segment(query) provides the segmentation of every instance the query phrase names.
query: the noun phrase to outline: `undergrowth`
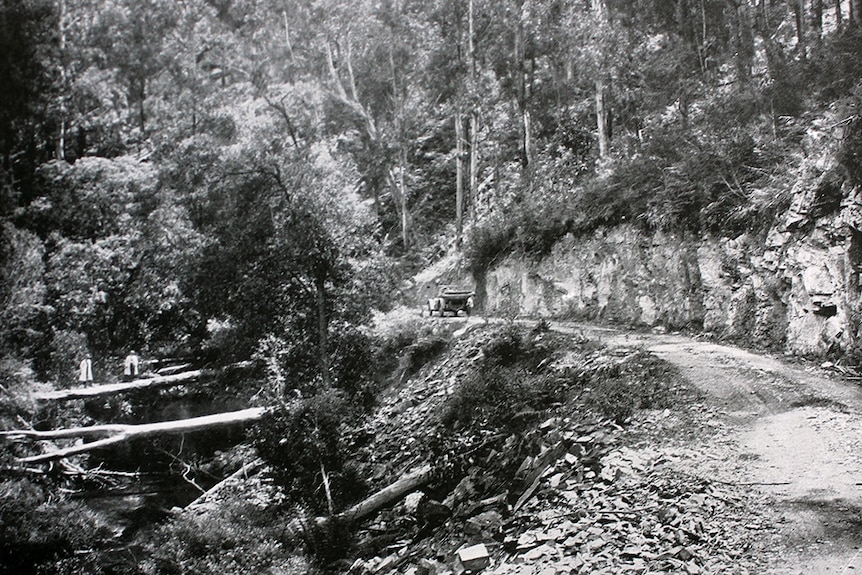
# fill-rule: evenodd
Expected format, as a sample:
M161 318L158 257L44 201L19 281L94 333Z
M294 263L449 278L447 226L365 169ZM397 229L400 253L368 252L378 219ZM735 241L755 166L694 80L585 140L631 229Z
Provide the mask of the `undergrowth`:
M440 420L441 426L462 430L481 429L486 432L512 432L524 429L530 421L546 415L553 410L564 411L571 416L593 416L623 424L639 409L661 409L672 407L679 398L680 391L673 367L646 351L638 351L617 361L592 357L597 351L581 342L580 360L583 364L561 370L553 367L553 360L573 344L568 338L539 329L527 332L512 324L498 330L482 348L482 360L478 367L467 374L444 406Z
M499 493L518 481L519 467L526 458L537 457L555 429L554 421L571 421L586 434L605 431L613 424L626 426L640 409L664 409L678 407L690 392L669 364L641 349L621 357L611 354L595 342L547 331L547 324L539 324L532 330L521 329L513 323L497 329L482 347L481 359L465 374L442 408L438 424L429 446L431 460L435 462L435 489L448 493L483 458L489 463L480 475L495 485L475 486L485 493ZM583 463L588 466L590 458L584 455Z

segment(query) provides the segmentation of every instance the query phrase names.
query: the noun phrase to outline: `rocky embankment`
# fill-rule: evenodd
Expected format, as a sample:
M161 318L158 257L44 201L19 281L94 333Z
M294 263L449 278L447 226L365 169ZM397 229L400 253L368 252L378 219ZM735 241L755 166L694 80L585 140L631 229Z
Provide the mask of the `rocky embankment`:
M476 287L478 308L492 316L552 317L693 330L747 345L814 357L847 352L857 355L858 325L862 310L860 275L862 271L862 191L836 182L835 141L840 134L826 125L812 127L804 137L806 153L772 190L751 191L769 199L760 203L786 207L768 224L748 233L696 235L688 232L645 231L641 226L630 224L599 228L591 233L564 237L540 262L514 255L494 264L482 277L471 278L454 265L429 270L416 280L417 304L441 283L471 283Z
M487 352L500 330L477 327L453 344L444 356L429 365L386 398L367 427L374 440L361 458L381 483L422 462L432 462L437 470L433 482L362 526L342 571L354 574L442 575L455 573L540 574L654 572L708 573L750 573L757 560L748 552L761 528L761 511L739 485L715 481L688 464L694 453L687 442L703 428L692 421L714 417L691 388L652 356L635 347L608 348L577 336L531 336L537 342L550 342L567 350L540 364L541 381L553 381L565 391L551 402L548 410L516 409L505 419L531 418L516 432L499 429L481 401L506 403L511 400L496 394L470 395L470 425L447 423L439 427L453 402L464 403L464 390L473 387L470 373L489 373ZM638 406L622 425L595 416L593 409L630 403ZM666 409L685 404L686 410Z
M644 232L632 226L601 229L588 237L568 238L558 244L551 255L537 263L511 257L487 273L485 280L485 310L491 314L515 309L521 314L610 321L639 325L694 329L760 347L785 349L794 353L821 355L840 349L849 350L855 345L859 299L860 234L853 227L823 224L805 235L772 230L765 239L744 234L736 238L700 239L684 235Z

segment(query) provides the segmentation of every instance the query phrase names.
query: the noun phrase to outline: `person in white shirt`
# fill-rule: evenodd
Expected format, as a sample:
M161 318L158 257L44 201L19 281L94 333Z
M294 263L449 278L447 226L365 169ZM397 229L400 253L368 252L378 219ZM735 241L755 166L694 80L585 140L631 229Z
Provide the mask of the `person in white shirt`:
M125 359L124 364L124 373L125 379L130 380L137 378L139 371L139 358L134 350L131 350Z
M92 382L93 378L91 355L87 353L80 363L79 366L79 372L78 381L83 383Z

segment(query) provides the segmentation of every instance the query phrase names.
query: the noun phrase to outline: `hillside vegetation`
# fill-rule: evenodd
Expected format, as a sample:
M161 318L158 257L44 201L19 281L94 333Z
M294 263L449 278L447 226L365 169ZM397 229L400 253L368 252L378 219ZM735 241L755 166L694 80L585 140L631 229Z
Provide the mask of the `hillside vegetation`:
M199 351L291 359L295 380L351 378L346 344L372 308L389 306L399 278L463 241L468 267L479 272L508 252L545 255L561 237L623 222L650 229L729 235L767 229L788 207L794 190L811 189L817 214L832 213L860 182L860 29L857 3L670 1L620 2L511 1L367 2L241 2L143 3L18 0L3 7L4 95L2 115L3 241L2 348L11 356L30 363L41 379L68 383L70 362L87 347L99 362L137 346L156 354ZM812 141L811 130L829 135Z
M511 253L538 260L561 241L620 224L651 232L760 237L789 210L795 193L806 191L814 217L835 214L862 186L862 4L857 0L746 0L424 0L134 0L8 0L0 6L0 337L0 427L43 430L103 423L136 423L254 405L271 409L251 435L256 454L267 460L284 496L305 512L331 515L369 492L367 470L354 456L370 439L359 433L382 388L405 382L447 346L447 338L411 321L393 328L374 316L402 305L415 308L403 281L443 256L457 254L477 278ZM123 572L94 551L124 546L134 537L80 501L58 495L170 471L197 491L244 467L250 450L232 448L237 436L229 432L188 445L183 438L90 455L56 466L21 466L21 459L53 447L5 442L0 457L0 573ZM174 358L206 370L199 386L52 406L37 403L34 394L76 386L78 361L92 353L95 383L116 383L122 376L122 357L135 349L147 360ZM469 376L446 410L446 426L468 429L473 395L522 395L523 404L481 405L482 421L497 426L510 410L542 411L566 400L556 383L502 362L485 375ZM211 541L203 538L180 548L166 547L143 562L152 572L182 572L187 552L206 558ZM243 535L221 525L224 536L269 537L277 521L268 516ZM254 551L291 565L276 544ZM223 509L228 518L246 512L241 505ZM197 528L190 524L176 527L182 539ZM219 570L202 559L199 573Z

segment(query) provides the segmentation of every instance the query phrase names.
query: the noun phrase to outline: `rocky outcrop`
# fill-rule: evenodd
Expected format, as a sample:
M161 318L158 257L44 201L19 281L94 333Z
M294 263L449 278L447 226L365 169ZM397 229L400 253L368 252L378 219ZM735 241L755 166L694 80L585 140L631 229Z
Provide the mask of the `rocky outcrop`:
M862 196L850 193L837 214L814 220L804 201L795 203L782 226L771 229L767 234L716 238L658 232L648 233L630 225L600 229L588 236L566 237L540 262L511 257L487 272L484 279L486 313L561 317L700 330L735 341L807 355L820 355L855 347L860 301L859 279L862 262Z

